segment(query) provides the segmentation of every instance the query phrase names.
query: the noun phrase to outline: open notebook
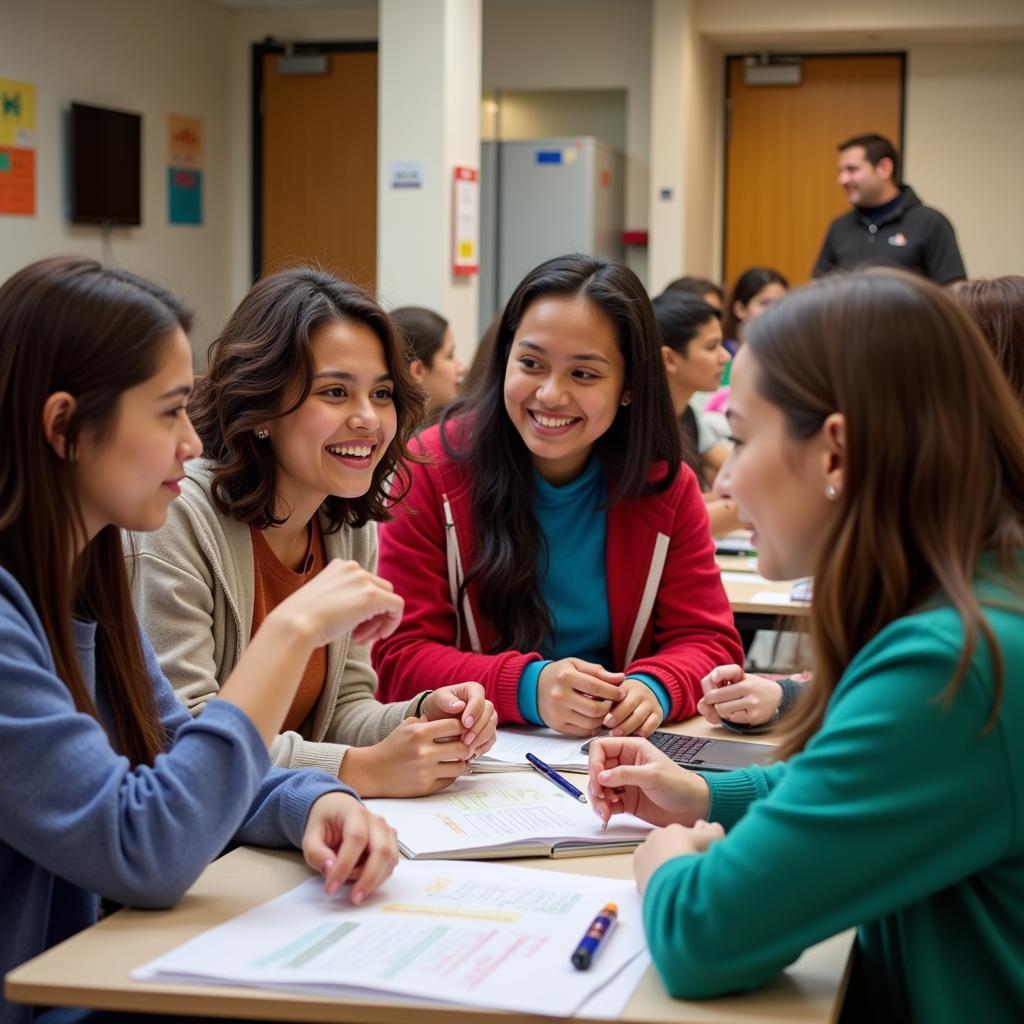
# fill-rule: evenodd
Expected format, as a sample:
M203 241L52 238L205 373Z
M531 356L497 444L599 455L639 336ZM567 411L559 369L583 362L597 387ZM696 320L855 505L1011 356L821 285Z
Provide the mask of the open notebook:
M477 859L536 856L561 857L628 851L641 843L652 826L630 815L616 815L606 832L601 832L601 823L591 805L581 803L535 772L528 777L520 775L480 775L463 777L438 794L412 799L369 799L364 802L370 810L385 817L397 832L400 850L412 860Z
M472 771L477 772L533 771L524 754L532 753L557 771L587 771L588 756L582 749L587 740L579 737L568 737L549 728L534 727L530 728L498 728L493 748L473 762Z

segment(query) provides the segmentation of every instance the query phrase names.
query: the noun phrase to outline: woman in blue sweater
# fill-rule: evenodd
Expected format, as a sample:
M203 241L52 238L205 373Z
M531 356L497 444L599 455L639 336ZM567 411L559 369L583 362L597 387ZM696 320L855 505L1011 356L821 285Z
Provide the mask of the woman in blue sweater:
M793 293L752 325L735 362L728 415L736 444L726 466L731 494L756 533L760 570L771 578L815 577L812 615L813 679L793 712L777 765L703 777L678 769L641 740L605 739L592 743L591 790L602 816L630 809L658 826L636 854L634 864L653 958L672 994L693 998L752 988L769 980L815 942L858 925L861 969L851 988L852 1020L1019 1022L1024 1000L1024 692L1018 677L1024 658L1024 420L1003 375L968 315L935 285L900 272L874 271L830 278Z
M351 563L335 562L274 610L209 709L196 720L178 703L133 615L125 569L121 531L158 529L177 491L185 463L201 447L184 410L192 382L189 315L170 294L142 279L83 258L56 258L29 265L0 288L0 700L0 974L95 921L100 897L144 908L172 905L229 841L302 848L309 866L323 874L328 895L353 878L352 901L359 902L388 876L397 860L395 835L383 820L367 812L347 787L325 772L269 770L268 744L278 731L311 651L350 630L367 641L393 630L403 606L388 584ZM32 1009L0 1001L2 1024L31 1020Z

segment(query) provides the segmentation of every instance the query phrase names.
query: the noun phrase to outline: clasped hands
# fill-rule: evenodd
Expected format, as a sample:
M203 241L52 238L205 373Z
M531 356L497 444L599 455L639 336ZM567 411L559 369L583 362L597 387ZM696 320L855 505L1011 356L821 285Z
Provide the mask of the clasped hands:
M608 671L600 665L570 657L551 662L540 673L537 688L538 711L545 724L558 731L572 736L592 736L606 728L616 736L631 735L649 736L663 721L663 711L657 696L642 680L626 677L624 673Z

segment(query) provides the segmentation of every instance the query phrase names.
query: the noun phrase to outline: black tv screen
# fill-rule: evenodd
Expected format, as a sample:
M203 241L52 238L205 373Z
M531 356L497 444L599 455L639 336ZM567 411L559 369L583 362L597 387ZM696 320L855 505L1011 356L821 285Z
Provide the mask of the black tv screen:
M141 115L72 102L70 117L70 139L71 165L70 182L72 223L137 226L141 224Z

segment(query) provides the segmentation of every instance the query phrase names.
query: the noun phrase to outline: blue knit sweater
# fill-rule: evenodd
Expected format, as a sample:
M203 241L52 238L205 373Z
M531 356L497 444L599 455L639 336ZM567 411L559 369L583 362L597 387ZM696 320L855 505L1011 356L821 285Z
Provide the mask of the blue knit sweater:
M173 905L230 840L268 846L299 845L312 801L329 791L351 791L326 772L269 770L269 756L254 725L236 705L217 700L196 720L180 705L145 639L144 650L168 744L153 766L131 767L127 758L114 752L102 724L75 709L70 693L55 672L54 660L37 613L15 577L0 568L0 822L0 975L94 922L100 896L139 907L157 908ZM109 722L110 704L95 677L96 623L75 621L75 639L84 676L104 720ZM0 1000L0 1023L29 1022L32 1009Z

